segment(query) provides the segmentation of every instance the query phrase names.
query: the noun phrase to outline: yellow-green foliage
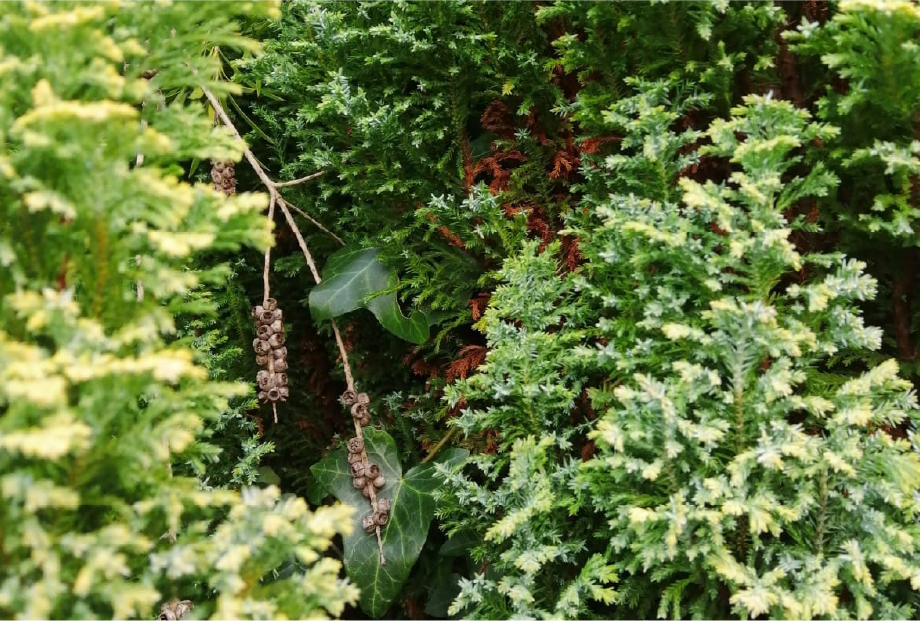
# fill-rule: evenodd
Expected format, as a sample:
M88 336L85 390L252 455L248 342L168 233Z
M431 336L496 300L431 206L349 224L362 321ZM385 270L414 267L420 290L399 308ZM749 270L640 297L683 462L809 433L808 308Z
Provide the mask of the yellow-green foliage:
M225 132L214 130L203 106L172 100L178 90L204 84L219 92L210 49L216 45L252 47L237 34L235 19L239 13L278 13L274 3L5 3L0 6L0 304L0 574L0 616L7 618L149 618L171 597L193 599L196 614L232 618L313 618L339 614L357 591L339 578L339 562L321 557L331 538L349 524L346 507L332 507L311 513L302 499L281 498L276 488L202 491L195 479L173 476L171 463L200 461L210 448L195 441L206 420L219 414L243 386L211 382L188 348L172 339L175 312L192 312L185 295L203 283L220 281L221 269L200 273L187 270L187 258L202 250L268 245L270 228L260 213L266 196L247 194L228 199L208 186L183 182L181 164L195 158L238 159L242 146Z

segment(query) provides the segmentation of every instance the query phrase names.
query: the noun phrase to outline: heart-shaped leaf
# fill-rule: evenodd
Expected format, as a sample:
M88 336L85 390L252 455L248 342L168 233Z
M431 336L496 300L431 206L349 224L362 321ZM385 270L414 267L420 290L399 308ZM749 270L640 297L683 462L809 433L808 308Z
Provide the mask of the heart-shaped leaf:
M395 293L391 292L380 295L373 295L389 288L395 280L395 275L377 259L377 249L364 249L347 246L330 256L322 272L322 282L311 291L309 301L314 319L330 319L361 308L367 308L374 314L382 326L395 335L412 343L421 344L428 340L429 329L428 320L423 313L415 311L407 319L400 310Z
M422 344L428 339L429 331L429 325L428 320L424 313L415 310L408 319L401 312L396 297L393 292L375 297L368 301L367 307L376 317L382 326L395 335L407 341L417 344Z
M431 493L440 485L432 464L420 464L403 475L394 440L385 432L366 427L364 434L365 445L370 461L377 463L387 482L377 495L391 500L391 514L389 522L381 531L385 564L381 565L376 537L364 531L361 525L362 517L370 512L370 503L353 486L344 448L336 449L310 469L318 482L340 501L355 507L352 533L344 538L344 560L346 573L361 591L360 604L366 614L378 618L383 616L397 596L424 544L435 509L435 502ZM446 450L441 460L461 459L467 452L461 449Z
M376 249L359 249L346 247L330 256L322 272L322 282L311 291L309 299L312 314L316 320L330 319L364 307L366 298L373 293L387 288L390 276L389 270L376 258L377 253Z

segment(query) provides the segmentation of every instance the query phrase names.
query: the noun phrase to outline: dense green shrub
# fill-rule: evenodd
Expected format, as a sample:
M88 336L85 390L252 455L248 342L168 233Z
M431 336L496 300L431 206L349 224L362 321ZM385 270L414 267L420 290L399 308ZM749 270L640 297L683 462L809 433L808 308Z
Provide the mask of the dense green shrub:
M838 130L810 121L806 112L768 98L752 97L727 120L712 123L703 155L729 159L734 167L728 184L681 180L682 202L656 201L634 195L614 195L598 210L604 224L594 241L609 269L633 285L611 292L610 346L611 385L591 392L595 406L604 412L593 434L602 453L585 467L589 501L609 518L611 540L607 556L618 570L623 594L636 600L660 600L659 614L704 616L744 615L799 618L879 615L884 618L911 616L915 605L908 589L918 569L916 518L920 462L911 441L883 433L916 418L917 401L892 360L853 377L841 385L828 385L820 372L830 355L880 347L881 330L865 326L854 303L873 298L876 283L864 273L864 265L839 253L797 252L789 238L805 219L788 220L784 213L802 197L826 195L837 180L818 163L803 175L792 174L801 158L793 150L815 139L830 140ZM624 342L618 339L620 322L637 331Z
M259 213L267 201L263 195L243 194L227 199L208 185L183 182L183 164L195 158L238 159L242 146L225 132L214 130L203 107L170 99L179 89L207 85L221 92L227 87L215 82L211 46L250 47L254 44L238 36L237 15L278 10L273 4L145 3L130 4L4 3L0 9L0 209L0 490L0 615L9 618L152 618L159 604L173 597L192 600L201 614L225 618L319 617L339 614L356 596L355 588L339 577L339 562L322 556L332 537L344 529L347 508L330 506L311 513L302 499L281 497L278 489L203 490L196 479L173 472L173 463L199 470L213 457L213 447L195 440L206 420L215 419L246 386L210 380L186 342L174 340L175 314L199 315L208 309L188 294L204 285L219 286L226 274L221 264L190 272L187 258L205 249L225 250L270 244L269 226Z
M23 617L149 616L172 597L193 599L199 616L338 616L349 603L378 618L908 617L917 615L920 467L915 432L917 232L920 167L920 11L913 2L361 2L293 1L282 4L152 3L125 5L10 3L0 12L0 307L0 511L0 613ZM250 306L262 296L263 250L271 240L270 287L284 309L291 393L276 421L243 385L255 377ZM377 538L356 528L368 503L354 487L342 442L352 424L341 402L345 352L358 388L371 396L367 448L385 471L392 512ZM284 187L306 241L276 212L275 228L262 215L264 185L247 163L234 169L240 194L227 198L212 190L205 168L239 159L242 146L209 118L203 87L217 93L268 175L281 181L323 171L313 182ZM335 273L342 243L370 261L354 289ZM312 249L326 282L317 290L300 244ZM340 534L343 563L321 557ZM316 300L349 297L338 315ZM344 338L341 352L330 334L333 315ZM280 479L280 490L239 488Z

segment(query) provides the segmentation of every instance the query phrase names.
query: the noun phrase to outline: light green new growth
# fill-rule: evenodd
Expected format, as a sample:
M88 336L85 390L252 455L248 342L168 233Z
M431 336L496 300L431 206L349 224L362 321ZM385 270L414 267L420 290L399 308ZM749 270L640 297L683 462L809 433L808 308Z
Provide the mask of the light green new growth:
M223 131L213 129L203 106L170 99L182 87L228 88L207 78L215 72L211 46L254 47L239 35L235 20L240 13L278 13L275 4L197 2L128 4L8 3L0 7L0 265L0 521L0 616L7 618L152 618L172 598L193 600L196 614L221 618L317 618L337 615L358 596L354 587L339 578L340 562L322 556L332 537L346 529L350 511L338 505L311 513L302 499L280 499L278 489L202 490L197 480L173 475L171 463L196 462L212 454L208 446L195 441L206 420L216 418L246 386L210 381L189 348L173 340L175 313L199 314L188 295L203 283L219 283L226 272L220 267L202 273L187 270L187 259L206 249L264 248L271 240L263 195L243 194L228 199L208 185L183 182L181 164L195 158L223 160L239 158L242 146Z

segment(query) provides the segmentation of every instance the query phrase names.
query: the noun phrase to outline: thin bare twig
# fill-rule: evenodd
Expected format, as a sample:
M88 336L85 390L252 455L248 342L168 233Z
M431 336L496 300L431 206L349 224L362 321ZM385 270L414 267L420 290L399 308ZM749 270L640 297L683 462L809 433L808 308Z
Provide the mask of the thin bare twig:
M270 281L269 276L270 266L271 246L266 248L264 256L263 279L263 307L270 296ZM269 222L273 222L275 205L276 203L277 195L271 194L267 217Z
M292 206L279 195L278 188L304 182L319 176L319 173L290 182L278 183L271 180L248 147L244 147L244 156L270 194L269 214L271 218L275 204L281 210L301 249L316 284L321 284L321 277L312 256L299 228L293 218L288 208ZM336 342L341 356L348 389L354 392L355 388L353 374L348 361L347 352L337 324L333 318L332 325ZM224 125L230 129L236 137L243 141L242 137L229 118L220 103L209 89L202 85L202 90ZM381 565L385 564L380 526L376 525L375 529ZM267 249L265 266L263 274L265 298L267 298L269 289L268 278L269 251ZM378 512L378 507L375 490L371 487L369 500L374 513ZM354 422L356 437L363 440L363 429L356 419ZM366 446L361 452L363 465L369 465ZM342 244L342 240L324 228L320 227ZM312 222L318 225L314 220L299 210L298 211Z
M300 215L309 221L315 226L326 233L337 241L341 245L345 246L345 242L338 236L324 227L321 223L316 220L299 208L289 203L283 199L279 199L284 202L286 206L295 211Z
M425 458L421 459L421 463L426 463L432 460L442 448L443 448L456 432L457 427L452 427L436 445L432 449Z
M286 187L300 184L317 178L324 175L325 171L320 171L303 177L289 181L281 182L276 182L275 186L278 188Z

